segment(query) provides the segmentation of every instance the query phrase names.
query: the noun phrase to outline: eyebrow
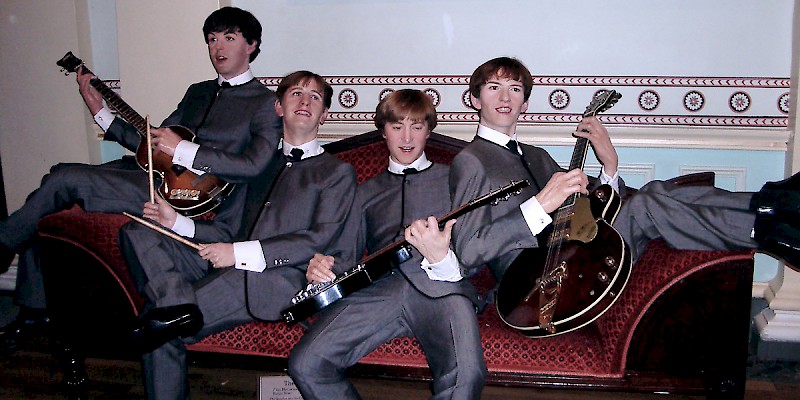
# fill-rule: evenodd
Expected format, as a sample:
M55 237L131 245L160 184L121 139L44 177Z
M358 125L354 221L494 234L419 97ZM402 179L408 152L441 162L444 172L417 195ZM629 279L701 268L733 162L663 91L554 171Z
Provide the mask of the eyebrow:
M293 87L288 91L294 91L299 89L301 90L305 89L308 85L297 85ZM316 94L321 97L324 95L316 89L310 89L310 91Z

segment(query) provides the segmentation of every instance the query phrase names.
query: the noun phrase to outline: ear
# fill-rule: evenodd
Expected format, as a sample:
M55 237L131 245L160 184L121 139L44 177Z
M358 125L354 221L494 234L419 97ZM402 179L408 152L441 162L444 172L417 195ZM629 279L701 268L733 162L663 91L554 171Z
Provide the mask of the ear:
M470 92L469 98L470 96L470 101L472 105L472 109L473 108L476 110L480 110L481 108L480 99L476 97L472 94Z
M252 54L255 50L256 49L257 41L255 40L253 40L253 42L249 44L248 45L246 49L246 53L248 56Z
M277 116L282 117L284 116L284 113L281 105L280 100L276 100L275 103L275 109Z
M525 113L527 111L528 107L528 103L527 101L521 105L521 110L520 114Z
M319 125L324 125L325 122L328 116L328 109L324 109L321 115L320 116Z

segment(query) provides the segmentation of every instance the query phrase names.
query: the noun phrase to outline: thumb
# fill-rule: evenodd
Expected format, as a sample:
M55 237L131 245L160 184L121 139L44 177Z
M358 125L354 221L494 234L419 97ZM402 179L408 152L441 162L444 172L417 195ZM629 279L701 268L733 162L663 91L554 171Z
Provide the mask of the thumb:
M446 222L443 231L448 242L451 240L452 231L454 224L455 226L456 221L455 219Z

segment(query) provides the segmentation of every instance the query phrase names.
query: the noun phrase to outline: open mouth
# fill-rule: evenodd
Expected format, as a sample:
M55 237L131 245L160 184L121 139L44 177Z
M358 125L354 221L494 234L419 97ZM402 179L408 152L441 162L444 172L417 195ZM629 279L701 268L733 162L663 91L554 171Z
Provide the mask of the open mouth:
M294 115L299 115L309 117L311 116L311 113L309 111L303 110L298 110L294 112L296 114Z

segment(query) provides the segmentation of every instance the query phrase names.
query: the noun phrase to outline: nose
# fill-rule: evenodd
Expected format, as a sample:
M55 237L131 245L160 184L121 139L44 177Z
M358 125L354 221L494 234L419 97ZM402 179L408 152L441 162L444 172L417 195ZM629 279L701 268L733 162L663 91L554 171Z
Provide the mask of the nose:
M402 131L402 140L406 143L410 143L412 140L412 130L407 127L404 127Z
M510 100L509 88L501 88L500 93L500 99L504 101L506 101Z

